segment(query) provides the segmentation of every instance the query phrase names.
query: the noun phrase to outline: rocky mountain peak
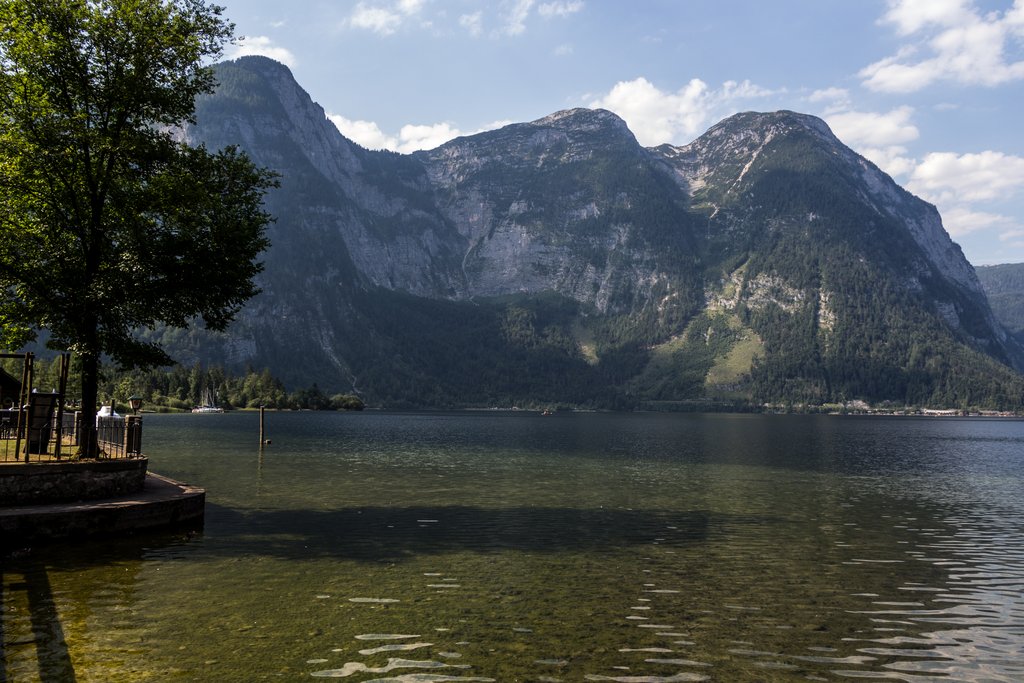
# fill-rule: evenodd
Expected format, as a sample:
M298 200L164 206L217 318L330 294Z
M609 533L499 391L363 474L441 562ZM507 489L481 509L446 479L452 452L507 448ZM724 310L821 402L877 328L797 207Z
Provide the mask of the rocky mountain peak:
M234 143L252 151L258 162L273 167L280 164L278 157L285 153L285 149L298 150L319 173L330 175L359 173L361 166L358 147L342 135L327 117L326 113L295 80L287 66L263 56L246 56L215 65L218 86L216 92L197 101L196 113L198 126L186 128L186 135L216 147ZM264 142L273 138L279 143L269 150Z
M528 125L536 127L546 127L559 128L575 132L586 132L590 133L603 131L634 136L623 119L614 113L604 109L575 108L559 111L532 122Z
M608 110L578 108L560 111L531 122L511 124L501 128L455 139L444 144L434 150L414 153L415 156L436 161L444 159L468 168L476 168L490 159L529 164L539 164L586 159L604 150L627 150L634 153L641 153L642 149L623 119Z
M707 135L715 136L725 132L738 130L755 134L776 134L787 131L810 131L831 142L838 142L828 125L821 119L812 115L785 110L770 112L755 112L751 111L738 113L723 120L708 130Z
M662 145L653 150L658 154L674 161L679 165L693 167L692 172L698 182L703 174L700 169L711 165L730 164L755 158L768 143L791 135L810 134L827 148L843 148L842 144L823 120L814 116L784 110L775 112L745 112L736 114L716 124L694 141L684 146Z
M224 65L234 64L252 72L256 72L267 78L279 79L301 89L288 66L271 58L259 55L246 55L231 60L227 60L218 64L218 69Z

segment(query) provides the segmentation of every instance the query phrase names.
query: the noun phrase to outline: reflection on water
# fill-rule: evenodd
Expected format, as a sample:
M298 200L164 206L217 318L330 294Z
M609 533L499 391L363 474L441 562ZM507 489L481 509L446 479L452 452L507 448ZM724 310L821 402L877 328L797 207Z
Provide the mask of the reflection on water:
M168 534L27 552L3 564L0 680L134 681L340 678L349 681L772 681L841 679L1024 681L1024 423L1010 420L931 420L772 416L455 414L288 414L268 414L269 449L259 450L257 415L146 416L147 449L153 470L208 488L206 530L193 536Z

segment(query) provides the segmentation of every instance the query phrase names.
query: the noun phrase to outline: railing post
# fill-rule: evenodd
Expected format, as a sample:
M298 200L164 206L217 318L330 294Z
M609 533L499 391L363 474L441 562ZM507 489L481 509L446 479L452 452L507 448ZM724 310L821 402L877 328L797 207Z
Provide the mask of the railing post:
M137 457L141 455L142 418L139 416L134 415L126 417L125 426L125 457Z

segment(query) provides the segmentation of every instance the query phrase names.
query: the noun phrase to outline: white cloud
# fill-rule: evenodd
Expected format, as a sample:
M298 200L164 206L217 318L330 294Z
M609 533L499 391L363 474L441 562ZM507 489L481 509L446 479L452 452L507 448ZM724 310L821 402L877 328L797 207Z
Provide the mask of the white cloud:
M865 147L888 147L913 141L919 137L919 131L911 121L913 110L910 106L903 106L884 113L849 111L827 115L826 120L833 131L844 143L854 148Z
M721 118L737 111L736 104L740 101L765 97L775 93L748 82L727 81L719 90L712 90L704 81L695 78L676 92L663 92L644 77L619 82L607 94L592 101L588 106L607 109L622 117L642 145L649 146L667 143L681 144L689 141L704 130L714 117Z
M813 93L807 98L809 102L826 105L823 117L836 136L844 143L874 163L891 176L900 176L910 173L916 167L916 161L907 156L908 151L904 144L918 139L920 132L912 120L914 109L908 106L899 107L884 113L851 110L848 90L836 88L827 88Z
M495 121L469 133L464 132L448 123L426 124L407 124L402 126L397 135L387 135L376 122L361 120L352 120L337 114L329 114L328 117L345 137L366 148L378 150L385 149L402 153L409 153L420 150L432 149L457 137L473 134L502 127L511 123L510 121Z
M965 205L955 205L941 210L944 228L955 238L960 238L967 234L995 229L1012 229L1015 225L1013 219L1002 215L986 212L973 210Z
M826 113L846 110L850 108L851 102L849 91L843 88L831 87L824 89L816 90L808 97L808 101L817 104L822 103L826 104Z
M394 150L398 145L396 138L385 134L375 122L360 120L351 120L339 115L329 114L328 117L345 137L368 149L389 149Z
M525 22L528 17L535 0L515 0L510 9L506 14L506 23L504 31L507 35L514 36L522 34L526 28Z
M1020 0L1015 0L1013 8L1008 11L1006 17L1007 23L1017 32L1024 30L1024 3Z
M1024 60L1015 61L1007 55L1024 36L1024 2L1016 0L1014 7L1004 12L990 12L983 14L968 0L890 0L889 10L882 18L883 23L895 24L898 34L907 38L915 37L918 41L904 46L895 54L867 66L859 74L868 89L885 92L908 93L922 89L938 81L946 80L969 85L994 86L1024 78Z
M269 37L263 36L251 36L242 38L227 51L226 58L233 59L244 56L259 55L268 57L293 68L296 64L296 58L290 51L285 48L275 45Z
M459 24L469 32L471 36L478 37L483 33L482 18L482 11L478 11L472 14L466 14L459 17Z
M913 172L908 187L914 192L936 203L993 201L999 199L1005 199L1024 189L1024 158L993 151L959 155L949 152L928 154Z
M399 0L397 7L405 15L411 15L419 13L425 4L425 0Z
M349 19L350 25L356 28L369 30L382 35L391 35L397 30L403 20L401 15L389 9L378 7L370 7L360 2Z
M570 44L562 44L555 48L553 54L558 57L562 57L572 55L574 51L574 47Z
M693 79L676 93L667 93L660 90L645 78L641 77L630 81L618 82L607 95L591 103L591 107L608 109L622 117L641 144L650 146L690 137L700 132L708 117L710 95L706 83L699 79Z
M1000 241L1007 242L1009 246L1016 248L1024 248L1024 228L1015 228L1002 232L999 236Z
M473 37L479 37L485 34L484 24L493 25L499 27L486 33L491 39L520 36L526 33L531 16L539 16L547 20L565 18L584 10L585 4L582 0L553 0L538 4L538 0L504 0L496 12L497 17L490 16L493 9L485 5L485 9L459 15L457 23Z
M359 2L356 6L348 20L349 25L355 28L369 30L384 36L393 35L407 19L419 14L424 4L423 0L399 0L389 5L370 5L365 2Z
M946 26L954 25L966 21L971 14L966 0L890 0L888 12L884 15L881 21L896 24L900 35L909 35L931 24Z
M885 172L891 176L904 176L912 172L916 166L916 161L906 155L908 150L900 145L878 148L866 147L855 150L860 154L874 163Z
M419 125L409 124L402 126L399 135L399 143L396 151L407 153L418 150L432 149L446 142L462 135L461 131L447 123L437 123L439 124Z
M723 83L721 90L714 94L714 99L718 102L730 102L735 100L763 98L777 94L781 91L767 89L752 83L748 79L740 82L730 80Z
M584 0L553 0L537 5L536 0L507 0L505 4L506 9L502 16L503 24L503 29L493 35L519 36L526 32L526 23L535 6L538 15L545 19L564 18L581 11L584 7Z
M976 208L976 204L1011 199L1024 189L1024 158L991 151L958 155L946 152L928 154L915 167L906 186L909 190L938 206L943 218L943 223L949 233L956 239L970 234L1002 229L1000 240L1015 239L1015 234L1021 230L1019 222L1008 216Z
M538 13L543 17L565 17L583 10L584 4L583 0L572 0L570 1L558 1L543 3L538 8Z
M489 123L468 134L474 134L491 130L495 130L518 122L512 120L504 119L502 120L497 120Z

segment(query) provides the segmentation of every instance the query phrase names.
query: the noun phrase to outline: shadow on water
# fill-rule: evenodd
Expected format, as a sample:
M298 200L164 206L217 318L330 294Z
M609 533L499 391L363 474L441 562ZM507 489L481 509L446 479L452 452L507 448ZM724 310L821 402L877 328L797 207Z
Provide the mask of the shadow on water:
M398 561L419 556L463 551L484 553L510 550L524 552L559 552L583 550L613 550L654 543L674 547L704 544L711 534L722 534L739 525L765 525L773 521L762 517L744 517L699 511L671 511L616 509L587 509L536 507L488 508L467 506L370 507L329 510L286 510L242 511L210 504L206 505L209 523L202 553L273 555L288 559L327 557L357 561Z
M32 560L22 561L5 559L0 568L0 605L6 605L8 601L17 598L20 592L26 602L29 616L28 623L14 629L7 627L14 620L0 619L0 682L8 681L6 665L11 661L17 649L34 644L39 677L41 683L73 683L76 679L76 673L68 650L63 628L56 606L47 570L41 563ZM24 633L24 627L28 627L28 633Z
M132 576L148 555L155 552L172 554L191 545L199 533L196 529L142 532L125 537L109 536L62 541L58 544L43 544L31 547L0 548L0 683L14 683L26 677L46 683L74 683L78 677L68 646L66 623L75 623L74 611L89 600L80 592L69 602L67 591L54 593L53 582L60 586L60 574L101 567L124 567L124 574L119 573L118 581L123 581L125 576ZM99 589L106 590L116 583L105 583Z
M8 659L6 652L6 638L3 620L4 605L5 585L3 566L4 565L0 564L0 683L6 683L8 679L6 673L6 663ZM3 558L0 558L1 563Z

